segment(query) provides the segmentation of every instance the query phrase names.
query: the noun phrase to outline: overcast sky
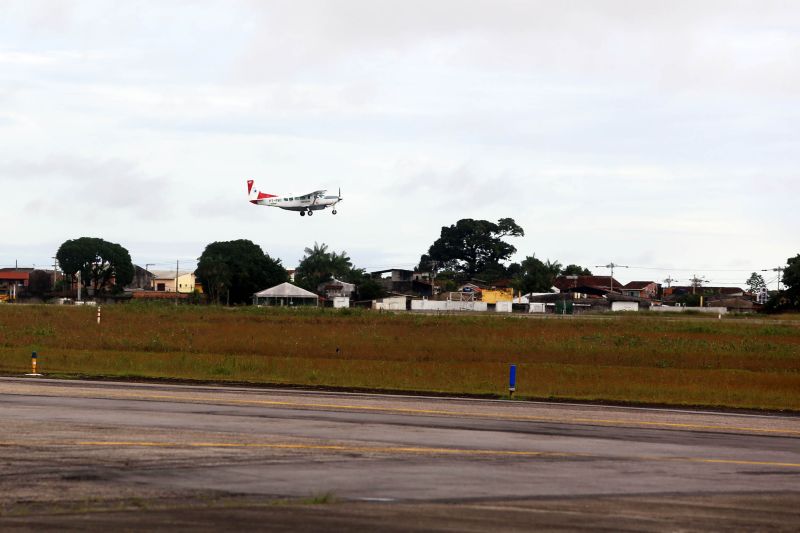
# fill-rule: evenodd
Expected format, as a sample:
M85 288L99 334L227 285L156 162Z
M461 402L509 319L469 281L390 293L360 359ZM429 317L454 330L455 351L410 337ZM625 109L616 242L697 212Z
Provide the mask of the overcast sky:
M315 241L349 252L356 265L370 269L413 266L445 226L464 218L514 218L526 235L510 241L518 248L517 261L528 255L587 266L600 275L609 261L638 268L614 271L620 281L704 276L714 284L744 284L750 271L784 265L800 248L800 2L488 1L131 1L0 1L0 266L51 264L57 247L66 239L93 235L126 246L136 264L156 263L161 268L198 258L208 242L248 238L292 268ZM327 210L310 217L247 203L245 179L250 178L264 191L301 194L324 187L345 197L335 217Z

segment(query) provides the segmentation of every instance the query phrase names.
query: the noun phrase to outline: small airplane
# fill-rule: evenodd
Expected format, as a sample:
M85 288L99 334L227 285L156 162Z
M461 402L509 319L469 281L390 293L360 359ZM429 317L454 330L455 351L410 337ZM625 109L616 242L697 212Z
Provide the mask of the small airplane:
M256 205L262 205L274 207L292 211L299 211L301 216L312 215L314 211L326 209L328 207L332 207L332 214L337 214L336 205L343 200L340 189L338 196L325 196L326 190L320 190L299 196L291 195L281 197L277 195L265 193L260 191L255 187L254 180L247 180L248 194L250 202Z

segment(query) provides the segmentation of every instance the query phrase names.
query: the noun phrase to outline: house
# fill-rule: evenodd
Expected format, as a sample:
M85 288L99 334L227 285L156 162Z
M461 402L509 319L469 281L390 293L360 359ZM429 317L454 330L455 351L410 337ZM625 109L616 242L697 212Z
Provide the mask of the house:
M334 278L330 280L322 283L317 287L317 293L323 293L327 299L332 299L338 297L346 297L351 298L356 289L355 284L342 281Z
M458 292L469 293L479 294L482 292L483 288L479 285L475 283L466 283L461 285L457 288Z
M572 293L581 295L604 296L611 292L620 292L623 286L615 278L608 276L598 276L590 275L586 276L580 275L571 275L569 276L558 276L554 282L554 286L562 293Z
M29 284L30 274L34 269L14 269L9 268L0 270L0 301L15 301L20 293L24 291Z
M134 275L132 281L124 287L127 289L151 289L154 287L153 282L155 275L148 270L137 265L134 265Z
M481 291L481 301L491 304L495 304L499 302L512 302L514 297L514 291L510 288L502 289L497 288L493 289L485 289Z
M395 268L377 271L370 273L370 277L378 283L385 291L389 293L422 296L431 296L433 292L433 286L431 282L421 279L417 276L413 270Z
M176 271L159 271L153 273L153 289L158 292L176 292ZM202 285L198 282L194 272L179 272L177 274L177 292L182 293L189 293L198 292L202 293Z
M666 300L673 300L681 296L687 295L712 296L737 297L744 297L746 292L742 289L737 287L691 286L671 286L673 287L664 288L663 293Z
M631 281L622 287L622 294L631 297L652 300L658 298L660 291L660 285L652 281Z
M750 313L756 310L757 305L751 300L741 297L736 297L719 296L715 297L709 297L705 303L707 307L722 307L726 308L728 312L743 313Z

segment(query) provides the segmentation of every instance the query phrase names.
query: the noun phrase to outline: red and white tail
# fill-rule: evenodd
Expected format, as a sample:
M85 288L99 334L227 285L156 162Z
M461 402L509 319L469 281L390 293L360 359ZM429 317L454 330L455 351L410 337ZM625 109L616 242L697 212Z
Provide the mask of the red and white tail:
M256 204L265 199L270 198L276 197L276 195L263 193L258 190L255 185L254 180L250 179L252 180L247 180L248 196L250 202Z

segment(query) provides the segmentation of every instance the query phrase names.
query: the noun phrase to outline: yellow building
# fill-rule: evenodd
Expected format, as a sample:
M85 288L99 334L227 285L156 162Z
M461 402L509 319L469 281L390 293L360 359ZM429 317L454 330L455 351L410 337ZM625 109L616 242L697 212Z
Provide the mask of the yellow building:
M505 289L485 289L481 291L482 301L489 304L495 304L498 302L512 302L514 293L512 288Z
M179 273L177 280L179 293L192 293L196 291L202 294L202 285L198 282L194 273L190 272ZM156 292L175 292L176 278L174 273L162 272L158 272L153 279L153 287Z

